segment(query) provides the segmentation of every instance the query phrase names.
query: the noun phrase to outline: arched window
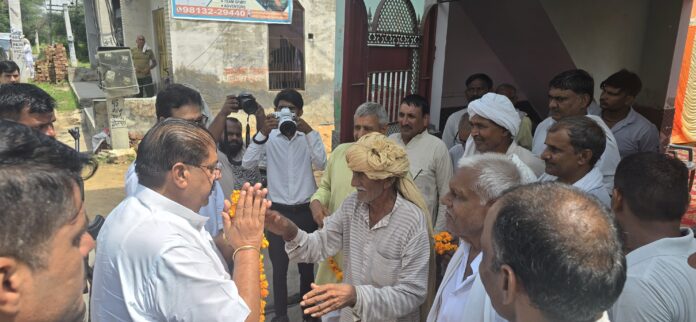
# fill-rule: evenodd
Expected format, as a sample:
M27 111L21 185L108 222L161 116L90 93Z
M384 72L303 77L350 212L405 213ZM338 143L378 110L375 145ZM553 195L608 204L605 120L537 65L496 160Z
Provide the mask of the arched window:
M304 10L298 1L293 1L292 24L272 24L268 26L269 60L268 58L269 78L269 90L281 90L287 88L299 89L302 90L305 86L305 67Z

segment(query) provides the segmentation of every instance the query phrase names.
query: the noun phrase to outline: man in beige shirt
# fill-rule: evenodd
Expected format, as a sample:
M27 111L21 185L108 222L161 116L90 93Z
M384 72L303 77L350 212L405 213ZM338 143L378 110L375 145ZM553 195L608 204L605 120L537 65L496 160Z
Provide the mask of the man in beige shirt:
M136 72L136 76L140 90L139 97L150 97L154 96L155 92L154 84L151 75L151 70L157 66L157 61L154 53L150 47L145 43L145 39L143 35L138 35L136 39L137 48L132 48L131 50L133 62Z
M447 148L443 141L428 133L427 128L429 121L429 105L426 99L418 95L408 95L401 102L398 118L401 132L393 134L389 137L406 148L410 164L410 174L418 187L424 198L431 216L435 232L443 231L445 224L445 207L439 203L439 199L449 191L449 181L453 175L452 162Z

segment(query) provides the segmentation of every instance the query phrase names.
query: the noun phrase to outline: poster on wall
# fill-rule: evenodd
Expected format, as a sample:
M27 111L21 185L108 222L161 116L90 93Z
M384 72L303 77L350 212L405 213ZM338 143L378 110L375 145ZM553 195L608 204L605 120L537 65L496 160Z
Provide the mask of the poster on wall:
M209 20L277 24L291 24L292 20L292 0L172 0L172 17L178 19Z

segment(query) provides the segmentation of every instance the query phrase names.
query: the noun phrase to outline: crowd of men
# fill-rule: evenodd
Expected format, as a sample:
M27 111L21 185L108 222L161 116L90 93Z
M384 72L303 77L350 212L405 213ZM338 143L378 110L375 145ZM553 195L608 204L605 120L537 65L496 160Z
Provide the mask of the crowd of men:
M304 321L696 321L696 241L693 230L679 226L690 200L687 168L682 161L660 153L656 127L633 109L642 84L636 74L622 69L602 82L599 106L594 103L594 79L585 71L577 69L561 72L549 82L549 117L542 120L518 103L516 88L508 83L496 87L488 75L474 74L466 80L468 104L448 118L441 138L429 132L430 107L426 98L411 94L402 99L398 113L399 132L386 137L388 117L382 105L370 101L358 106L353 119L354 142L337 146L328 159L321 137L302 116L305 108L302 94L290 88L279 92L273 102L274 112L291 112L293 126L279 126L285 121L259 107L254 114L258 131L244 142L241 123L229 115L242 109L236 97L228 96L218 114L209 121L200 92L176 83L158 92L155 104L156 123L143 138L125 179L126 197L108 216L97 238L89 317L94 321L258 321L263 318L260 255L265 231L272 268L273 321L288 321L287 269L291 261L298 264ZM96 242L88 232L81 170L90 158L55 140L55 101L37 86L12 82L13 67L0 61L0 219L0 321L80 321L84 318L85 258ZM435 238L442 232L450 232L458 249L436 257ZM239 190L239 202L231 204L230 195ZM324 170L317 183L315 170Z

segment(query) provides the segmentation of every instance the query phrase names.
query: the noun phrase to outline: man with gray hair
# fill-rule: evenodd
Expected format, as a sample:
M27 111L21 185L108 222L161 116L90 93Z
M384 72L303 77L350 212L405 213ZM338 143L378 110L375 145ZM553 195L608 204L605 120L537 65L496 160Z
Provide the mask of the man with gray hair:
M511 189L503 194L491 207L485 219L481 240L482 256L480 267L481 279L494 308L504 318L512 322L545 322L556 321L575 322L608 321L605 311L610 308L619 296L626 280L626 264L613 216L607 208L577 189L561 183L536 183Z
M480 239L484 221L491 205L504 191L522 183L522 175L517 166L503 154L493 153L486 153L461 158L454 176L449 182L450 190L440 201L447 207L447 230L460 241L459 246L449 262L428 317L427 321L476 321L481 322L496 321L497 316L486 293L478 273L478 267L481 260L481 252Z
M266 209L270 208L270 202L264 199L268 191L258 184L253 187L247 184L243 187L232 220L228 214L231 206L227 200L222 214L224 241L233 249L234 271L231 278L224 260L214 243L211 234L202 227L209 218L198 214L201 207L208 202L208 197L220 175L220 168L214 139L208 131L195 123L179 119L167 119L156 124L141 141L135 167L140 183L135 195L126 198L109 215L98 237L99 250L95 259L94 284L91 302L91 317L93 321L170 321L175 320L198 321L258 321L260 314L260 284L259 257Z
M598 198L606 206L610 206L610 196L604 183L602 174L597 164L605 149L605 135L602 129L596 122L584 116L574 116L561 119L549 128L545 143L546 147L541 156L546 166L546 172L539 177L539 181L557 181L572 185Z
M335 212L343 202L355 189L351 184L352 172L348 166L346 159L346 152L353 143L345 143L336 147L332 152L316 192L311 198L310 208L315 221L319 227L323 227L325 217ZM378 132L386 134L388 119L385 109L381 104L373 102L365 102L358 107L354 115L354 122L353 133L355 142L367 133ZM327 261L322 261L319 265L315 281L317 285L341 282L327 262L333 260L337 268L343 270L343 254L340 252ZM339 312L335 311L321 318L325 321L339 321Z

